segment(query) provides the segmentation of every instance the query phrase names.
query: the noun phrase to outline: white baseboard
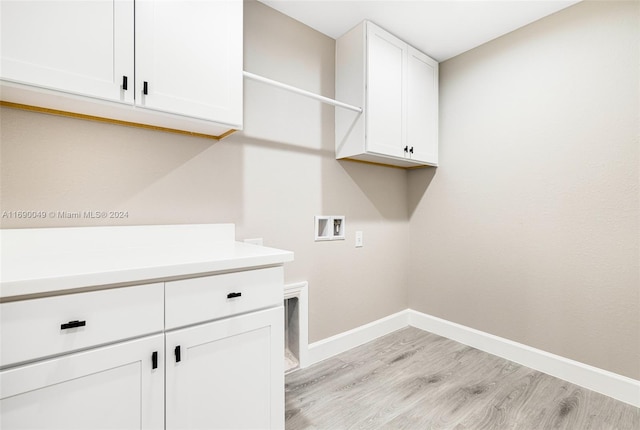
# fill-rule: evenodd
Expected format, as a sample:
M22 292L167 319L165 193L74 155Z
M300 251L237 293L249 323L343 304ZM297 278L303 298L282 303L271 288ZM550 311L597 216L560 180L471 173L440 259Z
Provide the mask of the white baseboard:
M413 310L408 309L326 339L310 344L308 354L308 365L314 364L407 326L412 326L445 337L553 376L640 408L640 381L636 380L563 357L465 326Z
M407 318L408 314L405 310L356 328L322 340L309 345L308 362L311 365L341 353L385 335L405 327L408 325Z
M407 314L409 325L456 341L475 348L520 364L547 374L608 396L640 408L640 381L636 380L541 350L465 326L419 312L408 309Z

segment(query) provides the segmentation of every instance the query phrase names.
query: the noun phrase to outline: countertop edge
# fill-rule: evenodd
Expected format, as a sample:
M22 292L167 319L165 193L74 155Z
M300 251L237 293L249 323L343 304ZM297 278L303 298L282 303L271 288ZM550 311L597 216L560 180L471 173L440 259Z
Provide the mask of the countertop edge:
M133 268L95 273L71 274L65 276L0 282L0 302L7 302L39 297L53 296L92 290L113 288L165 281L200 276L208 276L223 272L257 269L266 266L280 266L294 259L294 252L269 248L270 253L224 259L148 267Z

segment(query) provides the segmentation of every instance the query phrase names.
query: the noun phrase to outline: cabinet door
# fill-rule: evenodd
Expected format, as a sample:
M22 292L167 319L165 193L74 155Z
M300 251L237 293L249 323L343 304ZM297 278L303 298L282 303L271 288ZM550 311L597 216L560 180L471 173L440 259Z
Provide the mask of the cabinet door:
M405 77L405 62L404 58L407 47L405 43L371 23L367 23L367 79L366 112L366 151L396 157L404 157L403 146L403 118L405 107L403 100L403 81Z
M62 430L123 429L162 429L164 424L163 407L164 372L162 359L164 346L162 334L141 339L34 363L0 372L0 429L58 429ZM152 355L157 351L157 368L153 369Z
M0 5L1 25L1 76L3 80L92 97L128 103L133 103L134 55L133 0L96 0L92 1L54 0L45 1L31 0L2 0ZM123 90L123 79L126 75L129 91Z
M406 144L414 150L409 154L412 159L434 165L438 163L438 63L424 54L409 46L408 64L407 95L407 137Z
M166 334L167 361L166 372L166 429L284 429L284 326L283 306L275 308L234 317L171 332Z
M186 0L136 0L136 104L145 108L238 126L242 125L242 94L243 82L242 67L243 43L242 0L220 0L208 1Z

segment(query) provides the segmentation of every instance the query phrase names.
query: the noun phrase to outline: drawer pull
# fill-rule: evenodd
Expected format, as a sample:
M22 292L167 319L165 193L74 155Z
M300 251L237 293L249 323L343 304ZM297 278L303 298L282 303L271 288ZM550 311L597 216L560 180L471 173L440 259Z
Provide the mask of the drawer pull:
M158 352L156 351L155 350L152 354L152 369L156 369L158 366Z
M227 294L227 299L238 298L236 297L241 297L242 293L240 292L235 292Z
M175 358L176 362L180 362L181 360L181 348L180 346L176 346L174 351L175 355Z
M82 321L76 320L75 321L71 321L67 323L61 324L61 330L69 329L73 328L82 327L86 326L86 321Z

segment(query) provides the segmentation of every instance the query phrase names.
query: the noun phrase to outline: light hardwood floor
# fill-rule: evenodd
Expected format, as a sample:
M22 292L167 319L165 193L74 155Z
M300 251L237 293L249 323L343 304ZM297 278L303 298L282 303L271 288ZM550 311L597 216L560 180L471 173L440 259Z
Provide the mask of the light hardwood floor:
M640 409L523 366L419 329L408 327L305 369L299 370L286 376L286 430L311 429L333 430L350 429L545 429L640 430Z

